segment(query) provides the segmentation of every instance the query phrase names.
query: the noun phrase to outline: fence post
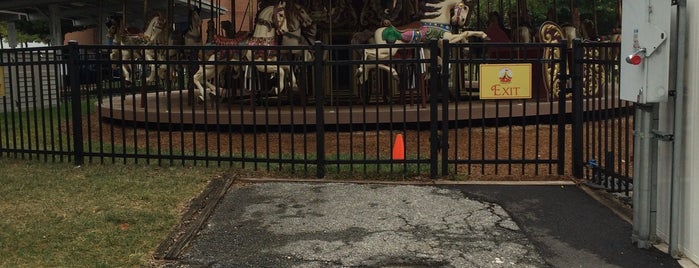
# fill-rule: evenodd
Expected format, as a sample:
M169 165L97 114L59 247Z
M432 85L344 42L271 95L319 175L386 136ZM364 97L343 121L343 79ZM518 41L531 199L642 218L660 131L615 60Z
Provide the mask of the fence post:
M438 60L439 52L438 41L433 39L429 44L430 55L429 66L429 77L430 75L429 84L430 106L430 179L436 179L438 172L438 161L440 141L438 130L439 129L438 122L438 99L440 91L440 68L438 65Z
M442 152L441 159L442 166L441 167L441 175L444 176L448 175L448 160L449 154L448 149L449 117L449 111L448 104L449 106L450 88L449 88L451 76L449 63L451 47L448 40L439 40L442 44L442 64L441 72L442 76L440 77L441 83L440 87L441 89L442 116L441 127L441 132L439 148ZM458 99L458 96L454 97Z
M573 176L579 179L583 178L583 111L584 107L583 106L583 64L582 60L584 55L584 49L580 39L573 39L573 61L571 66L572 74L572 87L573 91L572 104L572 149L572 160Z
M323 178L325 175L325 166L324 129L324 96L325 90L323 87L323 76L324 72L323 65L323 56L324 48L320 41L315 41L313 46L315 58L314 59L314 86L316 105L316 143L317 165L316 178Z
M75 166L84 165L84 151L83 144L82 121L81 101L80 90L79 67L78 56L79 58L78 42L71 40L68 46L69 50L68 71L70 76L71 94L72 124L74 153Z
M565 141L566 107L566 102L567 94L571 91L568 87L568 79L570 78L567 48L567 40L563 39L559 44L560 56L560 67L558 75L559 84L558 113L558 120L557 124L558 130L558 145L557 143L558 153L557 175L564 175L566 161L565 160L565 153L567 145Z

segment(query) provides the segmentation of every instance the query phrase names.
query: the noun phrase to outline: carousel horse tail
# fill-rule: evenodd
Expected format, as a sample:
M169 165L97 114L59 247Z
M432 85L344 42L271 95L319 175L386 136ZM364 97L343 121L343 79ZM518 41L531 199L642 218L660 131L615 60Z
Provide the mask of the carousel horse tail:
M396 28L391 25L387 27L382 31L382 39L388 43L390 44L395 43L396 40L401 40L402 38L402 32L401 32Z

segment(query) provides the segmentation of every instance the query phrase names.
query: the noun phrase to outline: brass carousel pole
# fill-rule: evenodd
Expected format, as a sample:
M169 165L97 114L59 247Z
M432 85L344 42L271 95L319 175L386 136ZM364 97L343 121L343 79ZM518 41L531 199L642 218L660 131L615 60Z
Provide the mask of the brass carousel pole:
M121 28L120 31L122 31L126 29L126 4L127 0L122 0L122 18L120 28Z
M481 17L481 11L480 0L476 0L476 15L477 13L476 20L477 24L476 24L478 29L482 29L484 28L482 24ZM414 6L419 7L418 3Z
M144 0L143 9L144 26L144 30L147 25L148 24L146 24L148 20L147 13L148 0Z
M143 57L144 63L144 65L141 74L141 108L144 108L146 106L147 90L147 84L145 78L147 76L146 72L145 57L145 52ZM147 12L148 1L144 0L143 9L143 18L144 26L143 31L145 32L146 29L148 25L147 26L148 21ZM146 42L149 43L151 42Z
M597 0L593 0L593 21L595 25L596 28L597 26Z
M168 0L168 8L167 15L168 27L171 27L167 29L170 29L174 23L174 0Z
M570 21L572 25L576 28L576 32L578 30L578 26L576 24L575 26L574 15L574 0L569 0L569 5L570 17Z
M622 0L617 0L616 15L617 15L616 19L616 23L615 27L619 28L620 30L621 26L621 22L622 16L621 18L622 12Z
M230 17L231 15L231 27L234 31L235 34L235 29L237 29L236 22L236 15L237 7L235 1L235 0L229 0L231 11Z
M248 0L248 9L247 7L248 12L249 28L249 32L252 33L254 29L253 30L254 25L254 21L253 8L252 0Z
M487 15L491 15L490 14L492 11L492 6L491 1L488 1L487 4L486 8L487 14Z

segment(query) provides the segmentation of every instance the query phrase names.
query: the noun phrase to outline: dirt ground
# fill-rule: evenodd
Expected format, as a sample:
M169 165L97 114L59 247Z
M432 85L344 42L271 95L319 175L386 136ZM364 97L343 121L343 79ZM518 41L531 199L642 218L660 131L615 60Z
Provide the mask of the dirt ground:
M557 175L557 164L546 162L546 159L558 159L557 125L528 125L524 126L457 128L448 133L449 145L448 152L449 158L461 161L480 161L486 164L466 163L450 165L450 169L467 180L559 180L571 177L572 154L570 125L566 125L565 160L564 176ZM101 140L114 145L144 149L149 146L149 154L172 152L176 155L189 155L240 156L276 159L292 155L298 159L306 155L313 158L317 149L316 143L317 133L313 131L294 130L285 132L243 129L236 129L220 131L210 130L160 131L100 120L95 114L89 117L90 124L84 128L93 142ZM402 129L389 130L345 131L325 131L324 144L327 159L390 159L397 134L403 135L406 159L430 159L430 130ZM507 158L516 160L507 162Z

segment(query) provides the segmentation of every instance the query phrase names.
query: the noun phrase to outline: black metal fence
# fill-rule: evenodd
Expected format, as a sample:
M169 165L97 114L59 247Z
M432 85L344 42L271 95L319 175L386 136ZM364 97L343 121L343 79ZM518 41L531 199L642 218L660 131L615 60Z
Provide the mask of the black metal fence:
M477 179L495 176L516 179L574 175L601 185L624 184L630 180L632 115L629 104L618 101L618 54L618 44L576 43L571 51L565 44L508 44L476 43L439 45L436 41L426 44L378 45L325 45L318 43L311 47L219 46L190 47L182 46L100 46L72 44L60 47L1 50L5 86L0 117L0 152L3 156L83 163L155 163L161 165L222 165L287 173L294 176L331 177L424 177L453 176L457 179ZM493 63L532 64L532 97L524 99L483 100L479 96L480 65ZM204 90L198 90L195 81L203 85ZM590 94L593 83L598 89ZM375 56L387 51L386 57Z
M572 74L573 78L574 121L573 128L575 132L573 144L580 144L581 151L576 154L573 160L574 175L579 178L583 178L590 186L606 189L610 191L628 194L632 188L633 166L633 153L634 107L632 102L623 101L619 99L619 63L620 43L584 43L577 41L573 45L574 61Z

